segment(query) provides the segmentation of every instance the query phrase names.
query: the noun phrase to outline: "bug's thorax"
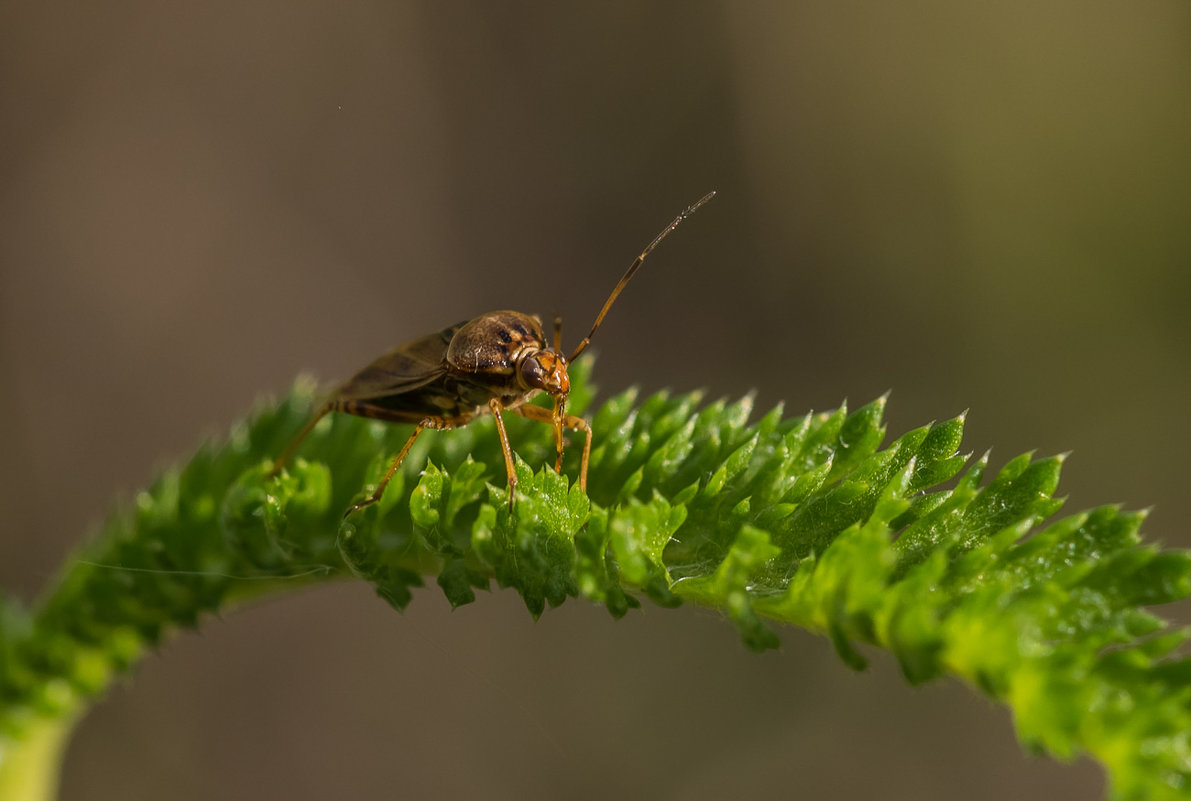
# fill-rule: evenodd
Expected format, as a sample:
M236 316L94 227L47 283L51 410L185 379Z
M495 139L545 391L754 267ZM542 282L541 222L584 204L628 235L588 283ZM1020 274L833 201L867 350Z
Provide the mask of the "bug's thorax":
M512 378L518 364L525 354L545 347L541 323L533 316L511 311L499 311L481 315L461 326L453 335L446 352L446 362L452 370L475 375L504 376Z
M445 359L451 391L466 405L480 406L497 397L506 408L511 408L527 400L539 391L544 391L557 398L565 398L570 389L566 357L547 346L540 319L534 316L512 311L499 311L485 314L471 320L454 332L446 352Z

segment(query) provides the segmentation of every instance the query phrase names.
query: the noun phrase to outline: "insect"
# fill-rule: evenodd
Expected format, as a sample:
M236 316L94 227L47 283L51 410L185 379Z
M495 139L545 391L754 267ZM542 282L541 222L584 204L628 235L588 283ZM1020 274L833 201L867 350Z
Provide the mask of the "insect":
M390 422L414 423L414 429L369 498L349 509L346 515L378 501L420 434L427 429L443 430L462 427L484 414L493 414L501 444L509 489L509 511L513 511L516 482L513 455L501 413L508 411L553 426L557 453L555 470L561 472L564 448L564 428L585 432L579 476L580 489L585 490L593 433L586 419L565 413L570 386L567 366L586 349L614 302L653 249L684 220L715 195L713 191L688 207L658 234L627 269L600 310L589 333L568 356L561 351L561 317L555 316L552 346L547 345L540 317L513 311L490 312L404 344L381 356L335 390L274 464L270 475L278 474L321 418L334 411ZM553 397L553 410L525 403L541 391Z

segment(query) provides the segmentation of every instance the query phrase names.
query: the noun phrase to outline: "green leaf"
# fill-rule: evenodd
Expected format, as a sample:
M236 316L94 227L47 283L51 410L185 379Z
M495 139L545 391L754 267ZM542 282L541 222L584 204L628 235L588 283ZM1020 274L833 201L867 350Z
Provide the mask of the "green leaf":
M99 538L83 547L35 610L0 604L0 800L14 764L53 765L53 760L24 759L57 720L68 721L169 633L193 626L247 599L348 575L368 582L385 601L401 610L430 576L455 607L492 583L517 590L533 616L580 594L620 618L646 598L661 606L694 603L722 610L752 650L776 647L783 625L798 625L828 637L847 666L862 669L868 652L888 651L912 683L954 675L1011 709L1024 745L1066 759L1090 754L1108 769L1113 798L1183 798L1191 780L1191 661L1184 653L1185 636L1147 608L1191 596L1191 555L1141 543L1142 514L1108 506L1058 519L1057 489L1063 458L1016 457L985 481L989 460L959 454L966 415L908 431L883 448L885 397L860 407L786 418L779 406L752 422L752 398L701 405L700 394L639 398L632 389L610 399L591 414L594 432L586 494L577 485L581 449L577 436L569 443L561 476L552 469L555 447L550 427L509 414L508 433L517 454L513 512L501 447L490 417L453 431L426 431L415 443L378 503L344 514L373 493L411 429L333 414L317 425L287 469L271 477L270 463L311 415L318 395L306 380L279 404L262 406L221 444L206 447L112 514ZM572 365L571 413L579 413L590 401L589 360Z

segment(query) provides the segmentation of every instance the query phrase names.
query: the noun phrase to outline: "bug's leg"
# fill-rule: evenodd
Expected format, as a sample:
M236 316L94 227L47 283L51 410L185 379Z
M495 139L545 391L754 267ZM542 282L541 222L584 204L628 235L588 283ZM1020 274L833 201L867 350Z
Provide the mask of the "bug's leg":
M425 428L430 427L429 420L424 420L417 425L401 450L392 462L371 496L362 502L351 507L345 512L344 518L352 513L379 501L393 476L404 460L418 436Z
M565 441L563 435L564 421L566 417L562 412L562 400L556 398L553 413L533 405L525 405L516 407L512 410L525 418L549 424L554 428L557 454L555 466L555 471L561 473Z
M294 438L286 449L275 461L268 475L269 478L276 477L292 457L300 444L305 439L324 416L333 410L335 405L333 401L325 404L318 410L298 435Z
M554 400L554 406L552 420L555 433L557 454L556 458L555 471L561 474L564 450L563 422L565 418L565 410L566 396L556 396Z
M585 441L581 457L580 476L580 488L585 494L587 487L587 477L593 434L590 424L583 417L568 416L564 422L568 427L585 432Z
M562 427L561 418L554 421L555 428L556 448L557 453L556 457L555 470L556 473L561 473L564 453L564 440L562 432Z
M353 506L346 511L345 517L353 512L377 502L381 499L388 484L408 454L419 434L425 429L442 430L460 427L474 419L474 413L453 417L429 416L419 421L399 453L392 462L371 496L360 503ZM368 417L375 419L385 419L383 413L373 409L363 409Z
M565 443L563 433L563 425L562 421L565 407L565 399L561 397L555 397L553 412L548 422L553 426L556 444L556 460L554 469L556 473L561 473L563 460Z
M503 407L499 399L494 398L489 401L489 406L495 420L502 448L506 468L509 492L508 508L511 514L513 510L517 480L512 451L501 414Z
M586 438L582 455L579 480L581 489L585 492L587 471L592 442L592 431L589 423L584 418L572 415L562 415L556 420L555 416L551 411L538 406L526 404L515 408L515 412L528 419L549 424L553 426L557 424L570 429L585 431ZM561 454L561 445L559 449Z
M555 472L561 472L564 444L562 430L564 423L564 418L558 414L558 401L556 401L554 413L538 406L528 404L515 407L512 411L528 419L548 424L554 428L555 432L557 455L555 467Z

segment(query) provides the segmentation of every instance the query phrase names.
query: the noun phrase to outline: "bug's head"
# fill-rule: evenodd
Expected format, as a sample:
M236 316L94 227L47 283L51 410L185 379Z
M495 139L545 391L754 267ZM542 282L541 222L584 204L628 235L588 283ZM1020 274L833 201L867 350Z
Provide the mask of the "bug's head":
M564 355L549 349L529 350L522 355L517 366L517 373L519 381L526 390L542 390L555 397L565 397L569 392L569 376L567 370L567 360Z

